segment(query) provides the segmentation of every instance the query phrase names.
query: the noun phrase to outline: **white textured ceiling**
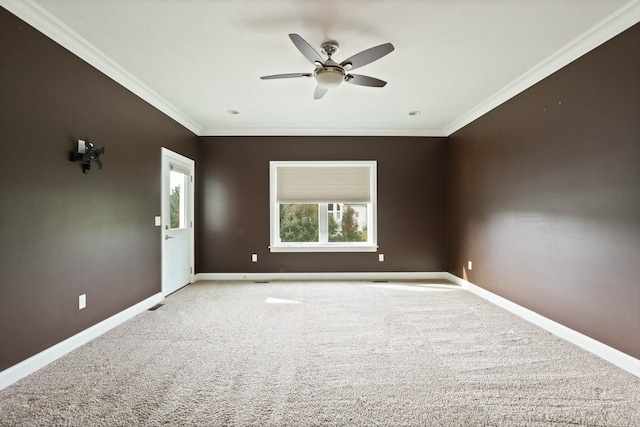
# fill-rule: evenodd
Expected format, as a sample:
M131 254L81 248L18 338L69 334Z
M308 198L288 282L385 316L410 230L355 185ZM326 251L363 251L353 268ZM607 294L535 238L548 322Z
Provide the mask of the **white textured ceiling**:
M640 1L630 0L237 0L0 0L2 5L200 135L447 135L604 41L639 21ZM259 80L262 75L313 71L313 65L296 49L287 34L298 33L319 51L321 42L331 39L338 41L341 50L333 57L339 62L360 51L390 41L396 51L356 71L389 82L383 89L343 84L319 100L313 100L314 79ZM241 114L231 115L227 110L236 110ZM408 115L416 109L420 115Z

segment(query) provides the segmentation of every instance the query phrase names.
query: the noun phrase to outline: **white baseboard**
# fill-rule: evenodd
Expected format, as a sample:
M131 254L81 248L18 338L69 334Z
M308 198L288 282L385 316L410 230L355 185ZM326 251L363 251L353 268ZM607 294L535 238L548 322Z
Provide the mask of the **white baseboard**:
M448 272L359 272L357 273L199 273L195 276L196 281L237 280L252 280L256 281L271 280L408 280L448 280L492 303L590 352L615 365L635 375L640 377L640 360L567 327L471 283Z
M197 273L195 276L195 281L240 281L244 280L253 281L284 280L443 280L448 279L447 273L437 272L319 272L315 273Z
M640 360L617 350L547 318L456 276L447 272L358 272L356 273L199 273L195 275L195 281L246 280L256 281L271 280L448 280L492 303L576 345L629 372L640 378ZM16 382L131 318L161 302L162 294L158 293L87 329L1 372L0 373L0 390Z
M463 288L500 307L546 330L551 333L572 343L631 373L640 378L640 360L567 327L545 317L539 314L469 282L450 273L444 273L447 277L447 279L457 284Z
M104 320L55 345L15 365L0 372L0 390L14 383L92 340L129 319L161 302L163 298L161 292L150 297Z

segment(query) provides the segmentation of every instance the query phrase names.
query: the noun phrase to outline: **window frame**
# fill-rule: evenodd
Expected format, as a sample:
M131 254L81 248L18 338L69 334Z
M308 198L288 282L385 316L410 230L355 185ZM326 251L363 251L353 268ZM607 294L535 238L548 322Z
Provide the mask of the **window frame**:
M270 175L269 179L270 191L270 244L269 248L271 252L378 252L377 237L377 161L352 161L270 161ZM294 167L364 167L369 168L370 190L370 201L367 205L367 242L280 242L279 238L280 234L279 229L280 224L279 205L277 201L277 172L279 168ZM319 226L319 240L322 240L322 232L321 221L327 222L328 217L327 207L329 203L319 202L309 202L313 204L318 204ZM350 204L344 201L336 200L332 202Z

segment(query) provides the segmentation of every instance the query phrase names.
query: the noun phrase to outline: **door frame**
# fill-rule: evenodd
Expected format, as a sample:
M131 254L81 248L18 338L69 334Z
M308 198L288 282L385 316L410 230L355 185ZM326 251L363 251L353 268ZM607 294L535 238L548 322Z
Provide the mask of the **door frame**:
M195 161L180 154L174 152L164 147L161 147L161 177L160 181L161 195L161 204L160 208L161 224L160 230L161 242L161 288L163 300L167 295L165 280L165 262L167 262L165 251L164 238L169 219L165 217L164 210L165 206L169 203L169 195L165 188L165 176L167 176L170 170L169 165L172 161L188 165L190 178L188 182L188 201L187 199L189 248L190 283L194 282L195 274L195 244L194 237L195 217L194 210L195 204L194 200L195 192Z

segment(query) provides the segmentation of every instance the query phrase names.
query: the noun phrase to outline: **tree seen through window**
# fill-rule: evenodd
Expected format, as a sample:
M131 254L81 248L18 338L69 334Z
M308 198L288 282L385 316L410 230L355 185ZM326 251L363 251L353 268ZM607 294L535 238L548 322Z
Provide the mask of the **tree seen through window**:
M319 209L323 204L280 204L280 242L316 242L320 241L319 215L326 212L328 229L324 231L325 239L329 242L367 242L366 224L359 224L355 208L351 205L334 204L324 204L325 209ZM356 205L357 209L366 210L366 205Z

